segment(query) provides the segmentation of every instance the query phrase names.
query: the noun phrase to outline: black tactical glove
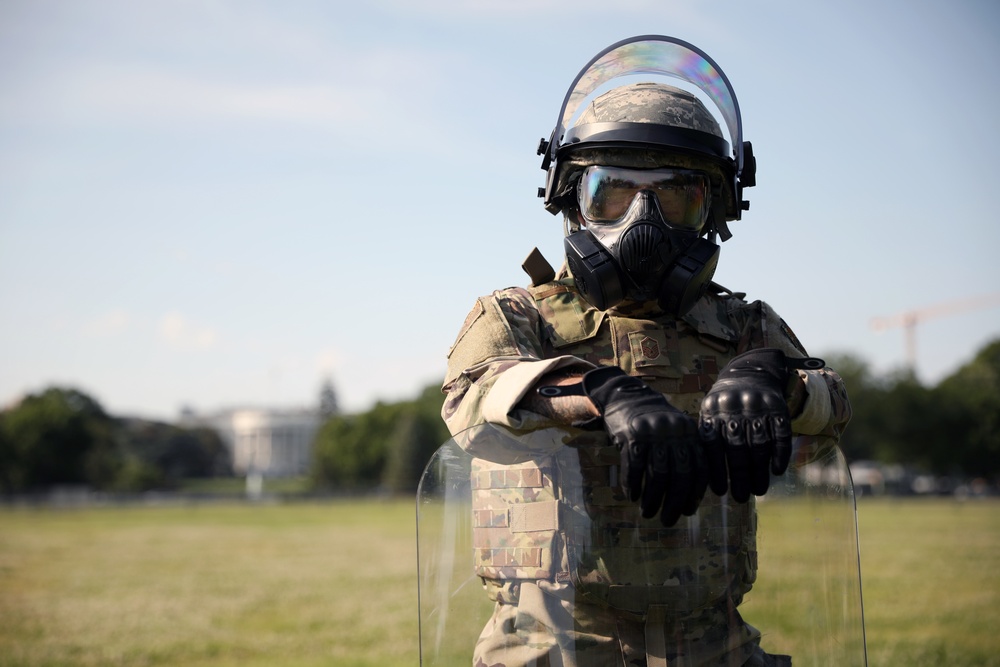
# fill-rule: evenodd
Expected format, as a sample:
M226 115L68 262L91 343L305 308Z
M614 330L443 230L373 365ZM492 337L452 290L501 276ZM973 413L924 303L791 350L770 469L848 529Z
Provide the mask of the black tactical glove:
M602 367L585 373L582 382L584 391L602 415L605 429L621 453L621 484L633 502L639 501L643 517L650 518L659 513L664 526L674 525L682 513L689 516L695 513L707 487L707 470L697 441L697 425L695 421L669 404L666 398L638 379L627 375L619 367Z
M790 462L792 441L791 418L784 394L793 368L815 369L824 367L824 361L815 358L789 359L780 349L762 348L749 351L734 357L720 373L717 380L703 400L700 413L700 435L708 462L709 484L714 493L721 496L727 492L727 465L732 498L738 502L746 502L751 494L762 495L769 489L770 473L782 475Z

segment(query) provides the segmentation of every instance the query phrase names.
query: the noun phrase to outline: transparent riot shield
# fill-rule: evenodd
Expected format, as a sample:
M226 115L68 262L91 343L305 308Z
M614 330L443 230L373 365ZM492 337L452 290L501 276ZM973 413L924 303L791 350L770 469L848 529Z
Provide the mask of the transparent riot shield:
M773 480L767 495L740 504L708 491L697 513L665 528L657 519L644 519L618 488L618 454L601 433L554 429L520 436L489 424L464 432L441 447L426 468L417 493L417 529L421 664L427 666L560 664L598 666L644 659L648 665L772 665L864 667L866 659L854 495L847 465L837 445L815 438L798 438L789 471Z
M475 574L472 530L473 526L471 502L471 456L453 439L441 446L426 467L418 488L417 513L419 622L421 666L471 665L472 649L495 604L484 593L481 579Z

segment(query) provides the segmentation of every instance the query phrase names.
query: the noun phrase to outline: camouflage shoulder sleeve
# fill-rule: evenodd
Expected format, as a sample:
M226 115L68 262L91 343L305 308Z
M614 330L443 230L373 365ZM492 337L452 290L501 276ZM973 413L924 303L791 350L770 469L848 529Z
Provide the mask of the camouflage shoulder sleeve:
M508 288L477 299L448 355L448 368L443 387L446 397L441 414L452 435L488 420L516 428L527 429L548 426L540 416L517 415L507 419L506 403L515 403L518 397L540 374L573 365L575 360L565 357L545 358L541 340L541 320L534 299L526 289ZM505 396L492 401L487 400L490 392L507 371L510 378L502 392ZM537 362L546 361L525 371L524 362ZM524 384L520 391L512 384Z
M448 353L448 365L444 383L446 387L470 369L489 359L537 355L540 346L538 337L539 317L533 300L526 290L519 288L508 288L480 298L474 304Z
M746 302L733 299L729 301L730 317L740 331L737 353L741 353L751 349L766 347L778 348L790 356L797 357L808 356L805 348L791 329L769 304L763 301Z
M842 378L833 369L826 368L816 371L798 371L805 385L806 395L802 410L792 423L793 431L801 435L818 435L839 438L851 417L851 408ZM780 348L787 355L794 357L809 356L805 348L791 329L769 304L759 300L749 303L732 300L730 310L733 321L741 329L737 352L764 347Z

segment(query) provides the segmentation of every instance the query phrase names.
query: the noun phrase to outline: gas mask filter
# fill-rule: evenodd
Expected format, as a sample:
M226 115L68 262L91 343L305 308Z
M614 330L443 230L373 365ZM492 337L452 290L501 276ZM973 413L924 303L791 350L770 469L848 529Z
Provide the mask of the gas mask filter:
M579 181L577 200L586 227L567 236L564 241L568 265L584 298L599 310L606 310L628 299L635 301L655 300L665 312L678 316L685 314L703 294L715 273L720 248L700 235L711 204L711 186L708 176L700 171L680 169L633 169L592 165L584 170Z

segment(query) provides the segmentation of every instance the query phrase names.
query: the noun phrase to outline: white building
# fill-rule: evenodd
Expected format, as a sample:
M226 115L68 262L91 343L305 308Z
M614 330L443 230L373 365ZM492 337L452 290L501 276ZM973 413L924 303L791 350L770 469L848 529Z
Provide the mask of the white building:
M200 421L216 429L232 456L234 473L239 476L285 477L305 474L310 466L313 440L320 425L320 416L312 411L289 411L258 409L236 409Z

